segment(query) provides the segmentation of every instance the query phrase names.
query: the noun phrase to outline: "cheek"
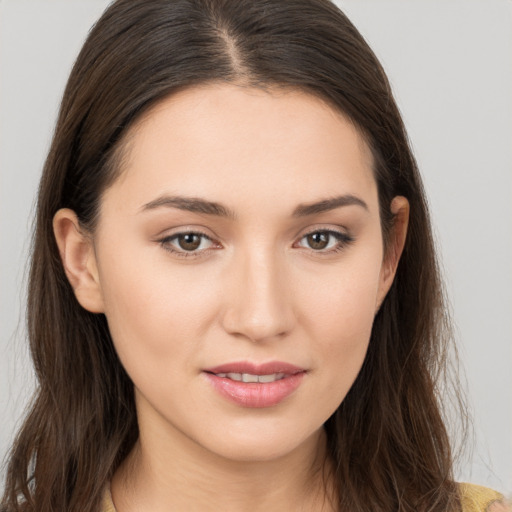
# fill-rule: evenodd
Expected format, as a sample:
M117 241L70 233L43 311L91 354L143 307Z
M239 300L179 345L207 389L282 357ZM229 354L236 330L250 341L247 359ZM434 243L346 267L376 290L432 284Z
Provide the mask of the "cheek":
M374 289L370 289L368 294L363 293L360 286L353 290L347 287L340 293L336 294L329 301L324 297L324 302L319 298L312 308L316 329L316 338L322 349L322 355L325 359L326 367L344 368L344 375L349 377L359 370L365 355L369 340L374 317Z
M182 272L172 271L170 265L162 264L162 257L152 257L153 251L148 251L148 254L118 259L103 257L104 265L101 269L101 278L105 307L105 313L117 352L128 372L137 371L138 366L143 366L145 371L155 370L163 361L167 365L175 363L187 364L187 359L191 359L205 325L212 315L218 296L214 287L205 285L205 281L191 265Z
M314 341L315 368L322 381L322 387L332 391L321 398L325 410L334 410L343 400L356 378L364 361L370 337L375 314L376 299L379 287L379 258L377 257L368 262L361 260L356 264L338 268L335 275L329 276L321 283L318 279L314 287L312 282L308 283L309 294L304 293L302 301L307 307L303 312L303 324L308 333L308 338Z
M332 340L340 339L345 341L348 347L352 343L359 344L361 340L369 337L375 313L379 286L380 260L378 256L365 261L362 257L357 261L349 262L344 266L340 265L329 273L324 273L322 277L310 278L301 287L303 291L301 300L307 328L322 333L321 339Z

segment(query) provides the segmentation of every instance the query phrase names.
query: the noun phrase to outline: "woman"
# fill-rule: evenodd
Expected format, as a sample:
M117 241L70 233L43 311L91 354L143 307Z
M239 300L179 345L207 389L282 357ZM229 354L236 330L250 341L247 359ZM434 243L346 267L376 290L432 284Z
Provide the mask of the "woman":
M437 399L438 377L442 375L449 336L424 194L404 128L382 68L355 28L332 4L324 0L250 1L121 0L114 3L94 27L71 73L41 184L29 295L29 333L39 384L38 394L13 449L3 504L6 510L137 510L392 510L486 510L498 497L495 493L453 483L452 458Z

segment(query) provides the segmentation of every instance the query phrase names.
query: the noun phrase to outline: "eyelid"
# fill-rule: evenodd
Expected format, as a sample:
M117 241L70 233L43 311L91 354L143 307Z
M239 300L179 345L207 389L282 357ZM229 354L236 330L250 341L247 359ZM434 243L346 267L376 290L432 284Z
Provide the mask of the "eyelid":
M216 239L215 235L212 234L210 229L200 224L179 224L175 226L169 226L164 229L160 230L154 236L154 240L157 241L165 238L169 238L173 236L191 233L199 234L211 239Z
M165 250L179 257L187 258L188 257L192 257L197 258L205 255L211 251L221 248L221 244L211 236L202 231L202 230L195 227L180 227L178 231L166 234L159 237L156 240L162 247ZM183 250L171 245L171 241L175 240L184 235L196 235L208 240L212 243L212 246L205 249L190 251Z
M326 255L338 252L344 250L349 245L355 241L355 238L350 234L344 231L330 227L316 227L305 232L298 238L294 245L297 244L310 235L318 233L325 233L335 237L338 241L335 247L328 249L320 249L316 250L312 248L302 247L311 253L317 255Z

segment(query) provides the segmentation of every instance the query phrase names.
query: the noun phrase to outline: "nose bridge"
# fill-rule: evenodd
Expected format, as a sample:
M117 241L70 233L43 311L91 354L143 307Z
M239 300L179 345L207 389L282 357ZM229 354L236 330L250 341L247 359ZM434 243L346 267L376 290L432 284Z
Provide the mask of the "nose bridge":
M292 329L294 318L286 267L283 255L279 254L273 247L259 245L239 253L236 257L236 261L230 277L232 286L228 287L234 292L227 299L227 307L224 318L224 327L229 333L243 336L253 341L259 341L282 336Z

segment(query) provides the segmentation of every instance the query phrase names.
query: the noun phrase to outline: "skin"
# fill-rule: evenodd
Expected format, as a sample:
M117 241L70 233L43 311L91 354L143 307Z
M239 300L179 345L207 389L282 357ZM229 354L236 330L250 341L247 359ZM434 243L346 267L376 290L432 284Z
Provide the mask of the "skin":
M512 507L511 505L501 501L493 503L487 507L487 512L508 512L512 511Z
M267 91L224 84L190 88L165 99L134 125L126 140L128 152L120 176L102 197L99 223L94 233L82 233L72 210L59 210L53 222L64 267L80 303L86 310L105 313L119 358L134 382L141 440L113 478L111 488L117 511L212 510L334 510L323 424L343 400L359 372L366 353L373 319L393 280L407 231L408 202L397 196L390 206L396 217L387 255L383 251L377 188L372 172L372 157L361 135L345 117L314 96L297 91ZM234 361L268 362L277 360L294 364L308 371L297 390L279 404L264 408L247 408L226 399L211 386L202 369ZM192 212L158 203L164 196L198 198L222 204L234 217ZM302 216L292 215L298 206L347 195L361 202ZM200 245L185 258L177 233L201 232ZM313 232L328 245L319 249L307 235Z

